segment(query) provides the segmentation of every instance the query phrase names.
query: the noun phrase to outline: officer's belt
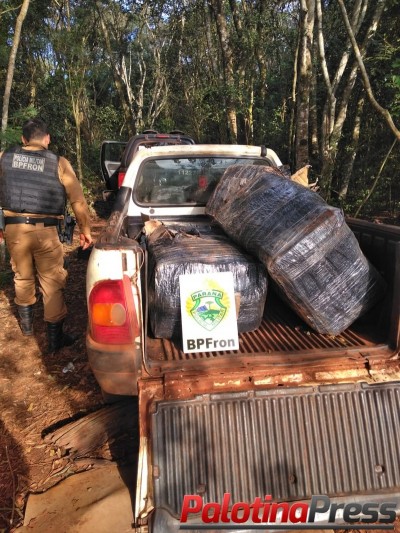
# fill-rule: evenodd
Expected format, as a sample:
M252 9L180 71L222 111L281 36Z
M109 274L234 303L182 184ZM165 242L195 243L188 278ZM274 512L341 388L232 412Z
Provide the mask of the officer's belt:
M56 218L50 217L41 217L19 216L5 217L5 225L12 224L30 224L28 225L44 224L44 226L57 226L60 221L61 220Z

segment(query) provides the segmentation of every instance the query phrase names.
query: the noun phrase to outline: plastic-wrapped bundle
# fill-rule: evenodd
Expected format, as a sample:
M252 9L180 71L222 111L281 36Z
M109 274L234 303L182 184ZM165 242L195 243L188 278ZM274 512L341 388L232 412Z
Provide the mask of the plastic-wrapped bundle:
M207 229L204 236L197 230L197 235L172 231L168 231L165 227L159 227L148 239L149 265L149 282L148 301L150 325L154 336L158 338L169 338L179 336L181 332L181 321L179 283L179 275L184 274L193 274L231 271L233 275L235 295L239 303L238 326L239 332L250 331L259 327L262 319L267 290L267 275L265 267L260 262L242 251L224 235L212 235Z
M206 206L206 212L218 222L229 236L261 260L286 300L305 322L320 333L339 334L371 307L383 296L385 285L380 275L362 253L355 237L345 222L342 211L327 204L319 195L305 187L285 178L273 168L250 165L236 165L227 169Z

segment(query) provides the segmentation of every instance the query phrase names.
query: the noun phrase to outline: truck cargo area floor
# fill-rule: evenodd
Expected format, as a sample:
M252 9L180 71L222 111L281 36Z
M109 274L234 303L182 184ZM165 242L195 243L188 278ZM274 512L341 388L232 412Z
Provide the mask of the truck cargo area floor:
M400 493L400 456L398 446L400 438L400 383L372 385L362 383L314 387L280 388L260 392L208 395L185 401L160 401L152 417L153 455L156 507L166 510L170 516L180 517L184 494L200 494L205 502L221 502L225 492L230 492L233 502L251 502L258 496L271 495L274 501L306 500L319 493L333 498L361 495L378 496L384 494L394 497Z
M254 331L239 334L239 351L205 352L186 354L182 351L182 344L180 339L161 339L147 338L147 356L149 365L163 363L172 367L175 363L205 359L214 361L224 356L253 356L263 354L273 356L277 354L281 357L285 354L305 353L314 354L317 360L321 352L330 353L336 357L341 353L369 349L384 344L387 337L387 332L383 332L376 320L372 325L367 317L361 319L338 336L317 333L307 325L275 295L271 294L268 298L261 326Z

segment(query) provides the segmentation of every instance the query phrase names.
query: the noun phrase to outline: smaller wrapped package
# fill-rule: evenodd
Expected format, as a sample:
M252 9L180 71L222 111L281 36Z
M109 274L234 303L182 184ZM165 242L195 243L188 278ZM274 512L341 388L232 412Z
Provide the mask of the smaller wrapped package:
M148 297L149 319L153 335L157 338L166 338L179 337L181 333L181 320L179 282L179 275L230 271L233 275L236 304L238 308L238 332L250 331L259 327L263 314L267 290L267 275L265 267L258 261L241 250L224 235L207 231L202 235L201 230L194 235L179 231L172 231L160 226L148 237L149 267L149 286Z
M233 240L260 259L283 297L304 321L320 333L339 334L381 299L385 289L385 283L377 271L364 256L354 235L345 222L342 211L327 204L318 194L299 184L284 177L275 168L251 165L235 165L227 169L206 206L206 212L213 217Z

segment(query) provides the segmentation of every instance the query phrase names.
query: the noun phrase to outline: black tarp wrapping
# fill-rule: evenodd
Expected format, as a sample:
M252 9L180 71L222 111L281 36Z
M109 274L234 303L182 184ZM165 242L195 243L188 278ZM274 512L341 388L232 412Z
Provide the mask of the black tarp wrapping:
M343 331L382 298L386 285L380 275L364 256L354 235L345 222L342 211L329 205L316 193L303 186L285 178L273 168L250 165L235 165L227 169L206 206L206 210L231 238L257 257L264 264L283 297L304 321L318 332L336 335Z
M178 337L181 333L181 322L179 280L180 274L190 274L231 271L233 274L236 303L239 303L238 332L250 331L259 327L263 314L267 291L267 275L265 267L260 262L243 251L223 234L218 234L218 227L215 234L207 229L203 231L196 230L197 235L191 235L185 232L167 230L164 226L156 230L148 239L149 271L149 286L148 297L149 319L153 335L157 338L167 338Z

